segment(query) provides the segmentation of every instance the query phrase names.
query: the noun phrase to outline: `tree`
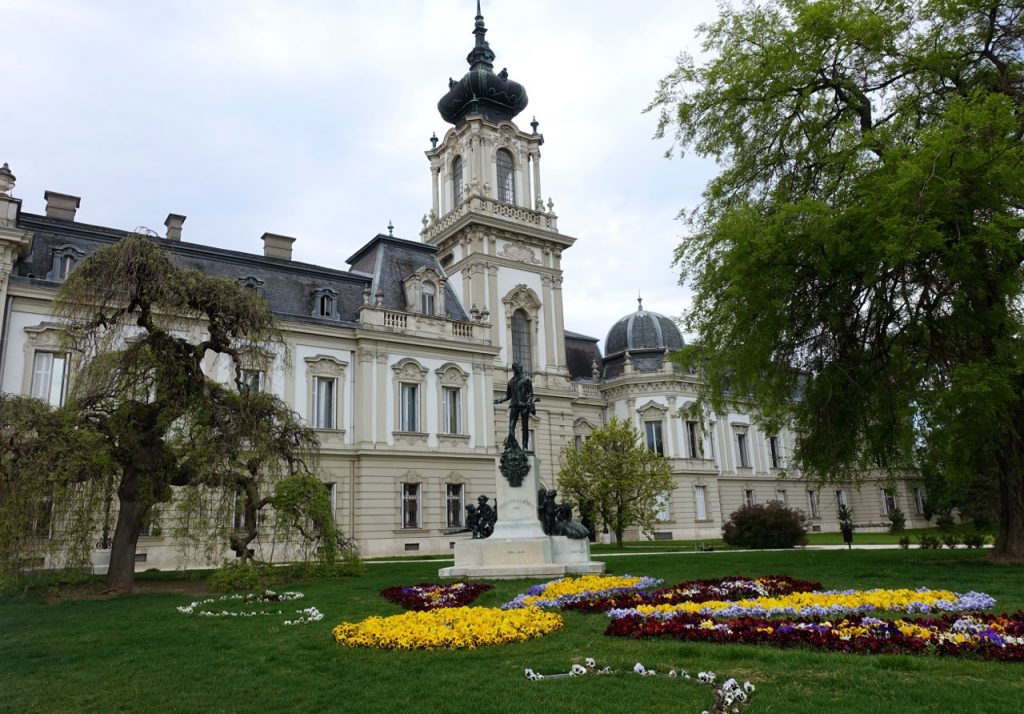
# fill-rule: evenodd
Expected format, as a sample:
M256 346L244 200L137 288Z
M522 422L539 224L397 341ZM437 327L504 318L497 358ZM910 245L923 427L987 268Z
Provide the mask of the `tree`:
M789 422L799 435L794 461L809 477L843 480L879 467L895 476L922 465L960 491L983 482L997 501L1000 527L994 557L1024 562L1024 350L1021 343L1024 206L1024 70L1020 3L976 0L769 0L724 10L717 21L701 28L709 58L701 65L683 56L650 105L661 112L659 136L674 130L676 145L716 159L723 170L706 187L703 204L688 216L689 231L675 253L682 279L692 285L694 301L685 323L700 339L682 358L704 369L703 405L718 410L733 393L753 398L769 431Z
M579 447L566 449L566 465L558 475L558 486L562 493L589 507L615 535L617 545L622 548L624 530L633 525L639 525L645 533L652 533L660 500L667 497L675 487L669 461L642 445L640 434L626 421L614 418L596 431Z
M257 531L257 513L266 506L282 505L275 523L322 541L329 556L335 539L324 488L313 475L318 439L279 398L246 388L242 367L261 361L280 340L270 308L260 296L230 280L179 267L155 241L134 235L92 254L68 276L54 303L63 326L65 343L77 367L68 398L68 406L51 414L42 405L28 410L14 431L24 435L20 448L35 457L4 471L6 487L23 499L40 498L44 481L56 482L65 494L96 491L87 485L108 482L117 499L117 520L113 535L107 583L112 590L129 590L133 582L136 544L144 524L156 505L173 501L180 523L175 534L201 540L212 534L245 557ZM234 374L234 389L213 380L203 366L227 362ZM67 460L53 473L43 454L53 443ZM90 446L108 468L79 468L74 465L92 461L84 449ZM94 536L99 508L77 510L94 516L85 537ZM242 518L238 528L230 521L238 503Z

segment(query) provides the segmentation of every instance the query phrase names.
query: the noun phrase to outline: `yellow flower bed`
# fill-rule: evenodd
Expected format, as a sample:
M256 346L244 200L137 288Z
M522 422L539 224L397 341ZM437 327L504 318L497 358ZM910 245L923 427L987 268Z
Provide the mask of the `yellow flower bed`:
M568 577L548 583L544 588L536 592L539 588L532 588L529 595L518 600L527 607L537 604L548 607L552 606L578 595L601 593L618 589L625 589L637 587L648 587L653 580L649 578L636 576L584 575L576 578Z
M414 611L387 617L374 616L357 623L344 622L335 627L332 632L337 642L350 647L369 647L406 650L421 649L474 649L479 646L529 640L562 628L564 619L558 614L547 612L532 607L515 610L502 610L495 608L459 607L424 611Z
M732 615L738 611L764 611L770 614L790 614L786 611L826 610L830 608L854 611L860 608L882 611L903 611L923 605L932 606L940 602L953 602L958 600L958 594L949 591L941 590L920 591L907 589L875 589L864 591L824 593L818 592L799 592L784 596L768 596L736 601L725 601L717 600L659 605L637 605L635 611L644 615L682 612L695 613L699 612L712 615L722 612Z

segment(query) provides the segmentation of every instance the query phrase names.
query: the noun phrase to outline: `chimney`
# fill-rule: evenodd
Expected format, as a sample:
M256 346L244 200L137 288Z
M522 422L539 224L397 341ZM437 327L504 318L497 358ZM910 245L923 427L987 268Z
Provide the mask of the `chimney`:
M167 229L166 236L166 240L181 241L182 226L186 219L186 216L177 214L169 213L164 224Z
M44 197L46 201L46 216L63 220L74 221L76 212L80 205L80 197L45 190Z
M263 233L262 239L264 244L264 256L291 260L292 256L292 245L296 239L291 237L270 233Z

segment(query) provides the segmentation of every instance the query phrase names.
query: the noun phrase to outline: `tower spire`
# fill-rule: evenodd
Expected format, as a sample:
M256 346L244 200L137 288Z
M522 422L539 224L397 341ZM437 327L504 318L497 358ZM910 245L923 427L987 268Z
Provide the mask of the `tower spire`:
M493 70L493 62L495 55L485 38L487 30L484 23L484 19L481 12L480 0L477 0L477 9L474 28L475 44L473 49L467 56L467 61L470 65L470 70L476 70L483 69L489 71Z

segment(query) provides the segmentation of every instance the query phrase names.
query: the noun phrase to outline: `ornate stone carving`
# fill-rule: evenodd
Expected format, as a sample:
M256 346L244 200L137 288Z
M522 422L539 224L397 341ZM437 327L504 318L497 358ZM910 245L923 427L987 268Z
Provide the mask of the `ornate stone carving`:
M536 265L542 264L540 260L536 255L533 249L520 243L516 243L506 242L498 256L511 260Z

